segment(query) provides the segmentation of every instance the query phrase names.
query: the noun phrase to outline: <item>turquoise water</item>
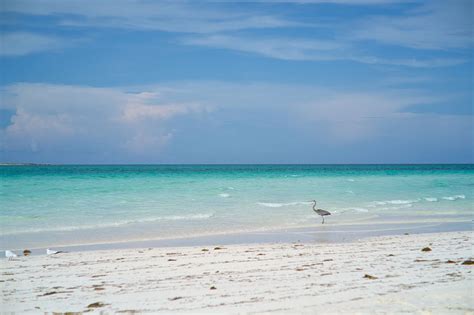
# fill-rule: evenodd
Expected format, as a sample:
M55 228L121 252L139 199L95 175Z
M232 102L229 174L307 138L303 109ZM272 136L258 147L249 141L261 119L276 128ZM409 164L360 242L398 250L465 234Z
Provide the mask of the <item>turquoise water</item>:
M319 208L331 211L333 215L327 219L327 224L357 224L371 222L442 222L473 219L474 165L173 165L115 165L111 166L0 166L0 236L3 247L28 243L41 246L41 239L61 244L181 237L206 234L286 228L319 225L321 220L312 212L310 200L317 199Z

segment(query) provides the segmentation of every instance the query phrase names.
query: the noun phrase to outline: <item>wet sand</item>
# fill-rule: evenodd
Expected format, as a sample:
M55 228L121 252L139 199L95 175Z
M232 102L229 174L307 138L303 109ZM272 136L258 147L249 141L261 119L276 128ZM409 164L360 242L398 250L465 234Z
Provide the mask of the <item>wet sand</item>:
M46 247L53 247L61 250L74 252L96 250L156 247L210 246L217 244L223 245L300 242L309 243L327 243L355 241L364 238L378 236L398 235L406 233L412 234L449 232L458 231L471 231L474 227L471 219L467 220L465 217L450 221L444 218L442 222L439 218L433 219L420 217L414 222L401 218L384 219L373 222L364 221L347 223L329 222L323 225L319 223L309 226L271 229L264 229L257 231L230 231L218 233L210 233L198 235L189 235L178 237L157 237L151 232L161 230L159 226L149 226L145 229L151 233L150 237L134 238L127 234L127 229L122 228L124 235L117 239L102 229L97 230L93 229L75 232L70 234L32 233L0 236L0 243L4 248L20 251L26 248L32 250L33 255L44 254ZM83 235L87 233L87 239Z
M474 313L472 265L462 263L473 259L473 231L439 233L372 237L345 243L317 243L295 242L257 244L102 250L65 253L56 255L20 257L14 261L1 260L0 286L2 290L1 311L22 313L55 312L79 312L98 311L130 313L136 312L171 313L364 313L422 313L457 314ZM431 251L421 251L428 246Z

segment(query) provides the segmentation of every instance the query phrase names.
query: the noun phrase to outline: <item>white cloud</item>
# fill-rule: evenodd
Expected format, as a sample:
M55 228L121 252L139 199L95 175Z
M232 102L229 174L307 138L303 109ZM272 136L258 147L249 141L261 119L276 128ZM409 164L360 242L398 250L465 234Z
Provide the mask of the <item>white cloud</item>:
M172 118L174 116L187 114L193 112L198 112L205 109L202 105L196 103L178 104L166 104L157 106L152 102L159 97L158 93L143 92L132 96L123 109L120 120L127 122L138 122L153 119L160 119L164 120Z
M214 35L212 36L185 39L182 43L193 45L197 45L237 50L255 53L262 55L279 59L292 60L330 60L336 58L332 56L333 51L346 48L343 44L334 41L314 40L283 38L264 39L260 38L247 38L232 36Z
M413 58L409 59L385 58L363 55L356 53L355 44L349 41L333 40L301 39L289 38L259 38L243 37L220 35L211 35L184 39L182 42L189 45L195 45L225 49L254 53L263 56L285 60L306 60L319 61L342 60L350 60L361 63L370 64L381 64L414 67L424 68L425 67L440 67L456 65L465 62L465 59L455 58L449 58L421 59Z
M212 106L214 112L221 110L231 109L243 112L258 110L264 112L279 112L286 113L292 120L311 122L319 120L329 124L335 124L345 122L367 120L388 119L399 115L402 109L411 105L423 103L428 104L448 101L437 93L426 94L418 90L408 89L395 89L376 87L371 90L356 91L349 89L340 89L309 85L276 84L260 83L233 83L206 81L204 82L182 82L174 84L168 84L165 98L181 102L198 101L198 103Z
M351 58L347 58L347 60L351 60L362 63L371 64L380 64L421 68L447 67L455 65L462 64L468 61L467 59L459 58L426 58L422 59L416 58L401 59L395 58L383 58L368 56L352 56Z
M408 14L393 16L380 16L368 17L352 26L350 33L351 38L358 40L373 40L381 43L419 49L447 50L450 49L465 49L471 47L474 42L473 31L473 2L470 0L456 0L452 1L431 1L406 13Z
M116 0L112 4L108 2L73 0L64 1L48 0L39 1L31 0L10 0L4 7L4 11L36 15L50 15L59 16L60 24L64 26L97 27L103 27L148 30L158 30L172 32L207 33L248 29L271 28L300 25L301 23L292 22L281 18L263 13L249 12L242 10L226 10L202 5L198 5L194 2L182 1L152 1Z
M347 60L368 64L381 64L414 67L443 67L465 63L468 56L456 54L458 50L473 47L472 1L466 0L424 2L420 1L370 0L297 0L293 1L263 0L259 7L250 6L235 7L231 1L205 1L199 4L191 1L154 1L116 0L112 6L107 2L72 0L67 1L47 0L38 1L30 0L8 0L3 8L4 11L35 15L54 16L55 23L63 27L89 27L114 28L196 34L202 35L183 39L180 43L254 53L270 58L313 61ZM279 10L272 10L270 14L263 9L271 6L275 1L289 5L293 4L300 9L307 5L333 4L338 5L343 9L345 5L386 5L409 1L411 10L400 12L400 8L393 10L394 14L372 16L368 15L346 19L337 14L325 16L314 15L311 20L289 17L286 12ZM36 34L18 33L14 36L5 36L4 54L19 55L61 47L64 41L60 39ZM367 40L384 45L393 45L415 49L442 50L452 55L425 57L385 57L381 57L365 44ZM303 38L295 38L278 35L272 38L262 35L257 32L250 36L248 30L283 28L287 29L296 27L309 29L301 34L318 34L323 31L327 36L314 35Z
M56 50L65 46L65 41L62 39L57 37L25 32L9 32L11 33L0 32L0 56L19 56L51 50Z
M422 0L249 0L245 2L278 3L297 4L330 4L351 5L380 5L391 4L410 3L419 2Z
M379 141L381 132L385 138L401 131L403 141L412 137L404 128L421 129L427 133L426 139L431 139L430 132L438 136L438 124L448 125L460 140L464 141L472 119L468 117L404 112L405 108L418 104L448 103L452 99L443 98L435 92L426 94L416 90L375 87L370 90L342 90L318 86L281 84L208 82L179 82L160 85L136 87L132 88L101 88L44 84L16 84L2 88L2 108L15 111L10 125L0 131L0 150L5 158L22 151L23 157L34 157L44 153L48 157L43 161L50 161L58 157L59 161L116 162L132 161L137 162L153 162L163 158L169 162L183 161L196 162L190 152L199 151L203 147L212 147L216 142L214 161L226 162L218 158L226 154L219 145L229 142L228 136L230 131L235 149L249 142L257 143L255 148L270 146L275 138L281 139L282 149L293 144L285 142L286 133L292 130L302 137L301 144L309 145L313 143L342 148L347 145ZM178 156L166 156L170 147L180 147ZM239 151L239 155L251 157L251 152ZM249 126L248 118L253 121Z
M23 150L32 150L36 151L48 149L56 150L62 146L69 146L74 143L78 145L78 150L89 151L119 152L123 153L157 155L162 148L172 136L172 132L167 125L167 121L176 116L189 114L201 111L199 104L194 103L190 104L180 103L171 104L160 100L160 93L152 92L130 93L119 89L43 84L16 84L2 88L2 104L0 108L14 110L15 114L11 117L11 124L1 131L2 145L2 151Z
M433 97L425 96L412 91L397 91L387 89L383 91L361 92L354 92L348 91L344 93L339 93L333 91L313 101L303 104L300 109L299 114L309 120L317 124L325 122L334 138L340 141L355 141L363 139L367 140L377 136L377 131L380 124L386 121L407 117L407 114L400 113L401 110L411 104L417 104L420 102L432 102L436 100Z
M159 151L165 146L166 146L173 136L171 132L154 133L149 130L137 128L131 137L127 138L124 143L121 143L120 147L126 151L141 155L150 156L155 155L155 159L159 155Z

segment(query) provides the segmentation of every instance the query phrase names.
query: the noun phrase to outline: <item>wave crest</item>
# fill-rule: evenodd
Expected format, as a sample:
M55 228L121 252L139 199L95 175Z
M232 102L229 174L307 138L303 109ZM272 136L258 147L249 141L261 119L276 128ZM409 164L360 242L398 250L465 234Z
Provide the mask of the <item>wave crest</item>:
M305 205L309 205L313 203L311 202L304 202L300 201L298 202L280 203L274 203L258 202L257 204L265 207L276 208L288 206Z
M369 212L370 210L365 208L357 207L350 207L348 208L344 208L338 209L333 211L333 213L338 213L340 214L348 212L365 213Z
M404 205L409 204L416 203L420 201L420 199L416 199L412 200L395 200L379 201L375 201L374 200L373 205L390 205L388 204L397 205Z
M134 224L147 223L161 221L193 220L198 220L209 219L215 215L212 213L197 213L199 214L181 215L176 215L162 216L139 219L132 219L119 221L115 222L94 224L73 226L69 226L45 228L30 229L30 230L1 233L1 235L11 235L27 233L52 232L73 231L93 229L106 228L111 228L118 227L126 225Z
M460 199L464 199L467 197L464 195L456 195L452 196L442 197L442 199L452 201Z

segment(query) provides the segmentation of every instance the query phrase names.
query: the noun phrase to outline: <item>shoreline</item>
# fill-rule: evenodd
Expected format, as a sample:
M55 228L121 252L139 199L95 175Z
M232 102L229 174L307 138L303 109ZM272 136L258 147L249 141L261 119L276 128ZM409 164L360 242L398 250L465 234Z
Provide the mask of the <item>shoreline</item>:
M365 238L388 235L417 234L462 231L471 231L473 227L473 221L463 221L441 222L437 221L429 222L370 222L329 224L259 230L204 234L179 237L166 237L145 239L81 243L62 245L49 244L48 246L16 248L12 250L19 252L27 248L32 251L32 255L43 255L47 247L53 247L58 250L74 252L80 252L92 250L125 249L131 249L153 247L174 247L247 244L300 242L307 243L337 243L352 242Z
M1 260L2 311L24 313L51 312L102 312L132 314L136 312L168 313L343 313L347 312L378 313L430 312L448 314L474 313L472 267L464 262L472 259L473 235L471 231L369 237L345 243L265 243L236 245L145 248L139 249L116 249L66 253L50 256L20 257L13 261Z

